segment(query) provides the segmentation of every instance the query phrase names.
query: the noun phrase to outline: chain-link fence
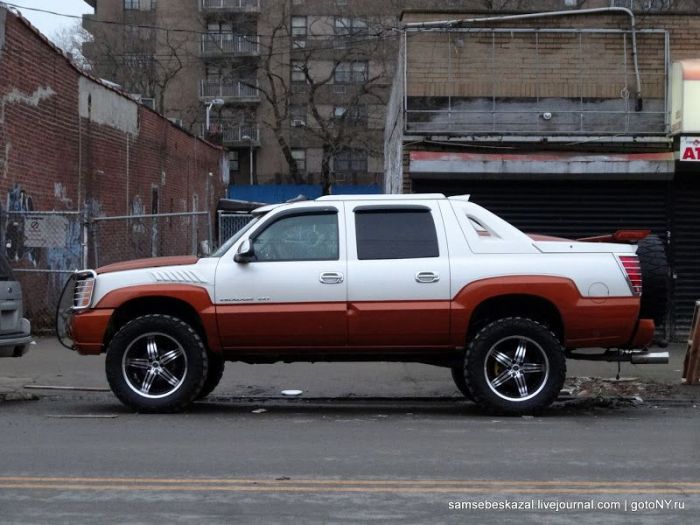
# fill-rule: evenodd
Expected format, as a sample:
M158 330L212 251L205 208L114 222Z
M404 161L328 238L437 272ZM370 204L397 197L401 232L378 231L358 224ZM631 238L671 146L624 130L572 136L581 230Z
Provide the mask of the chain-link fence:
M219 246L236 233L252 220L254 216L252 214L244 213L228 212L218 211L218 244Z
M33 326L40 329L49 328L53 323L56 305L65 281L74 270L82 267L84 258L83 229L83 216L78 212L3 211L0 215L0 235L2 239L3 252L13 270L14 276L21 284L23 293L24 313L32 322Z
M88 229L89 234L88 267L97 267L126 260L165 256L197 254L200 243L205 241L210 244L212 239L210 215L206 212L194 212L190 213L170 213L154 215L140 215L105 217L96 217L89 221Z
M121 261L148 257L197 254L202 242L212 244L213 237L211 215L207 212L178 213L108 217L90 217L85 213L71 211L61 212L4 211L0 213L0 238L3 248L2 255L6 256L16 278L22 285L25 315L32 323L33 329L39 332L53 329L57 303L64 284L75 269L94 268Z

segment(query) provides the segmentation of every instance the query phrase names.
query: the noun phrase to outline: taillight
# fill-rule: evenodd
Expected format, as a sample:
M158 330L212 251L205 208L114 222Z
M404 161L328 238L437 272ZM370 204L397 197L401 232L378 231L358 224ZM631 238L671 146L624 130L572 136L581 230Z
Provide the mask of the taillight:
M91 303L96 277L95 273L91 271L87 271L85 272L81 272L76 276L76 280L73 299L73 309L82 309L89 308Z
M638 257L635 255L620 255L618 258L624 270L633 294L638 296L642 294L642 272Z

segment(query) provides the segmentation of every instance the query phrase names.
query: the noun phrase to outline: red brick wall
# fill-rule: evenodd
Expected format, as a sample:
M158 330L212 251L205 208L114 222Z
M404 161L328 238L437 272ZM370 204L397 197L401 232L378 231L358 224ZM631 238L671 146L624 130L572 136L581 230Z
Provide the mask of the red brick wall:
M213 209L217 198L224 196L225 190L220 171L220 150L184 132L159 115L142 106L138 110L138 133L132 135L113 127L95 123L79 116L79 73L53 48L16 16L8 12L5 25L5 43L0 55L0 98L5 119L0 124L0 204L5 210L7 193L16 185L31 196L35 210L78 210L86 204L108 215L125 215L137 209L139 201L150 214L152 186L159 188L160 212L192 211L192 195L198 195L200 210ZM35 98L28 103L16 100L18 95Z
M89 210L92 215L113 216L152 212L152 191L157 187L160 213L191 212L195 195L199 211L209 211L213 220L217 199L226 195L220 165L222 151L184 132L156 113L91 80L87 80L49 43L18 17L0 8L0 245L10 243L11 248L4 248L23 286L26 314L37 328L50 328L61 288L67 277L65 270L72 270L83 265L81 219L76 215L66 215L67 228L58 228L52 247L31 248L25 245L29 226L19 215L6 213L15 210L54 211L60 212ZM194 225L187 219L158 220L155 226L150 219L93 223L88 243L88 266L94 266L136 257L190 253L197 240L207 237L207 221L202 218ZM130 113L132 126L105 123L104 108L113 106L117 117ZM80 104L93 91L101 93L89 107L103 110L102 119L84 110L81 118Z

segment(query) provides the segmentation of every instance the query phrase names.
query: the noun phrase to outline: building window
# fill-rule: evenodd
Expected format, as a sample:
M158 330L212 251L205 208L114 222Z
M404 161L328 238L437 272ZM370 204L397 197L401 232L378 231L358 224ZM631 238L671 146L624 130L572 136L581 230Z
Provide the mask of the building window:
M124 10L138 10L151 11L156 9L157 0L124 0Z
M335 154L333 161L334 171L337 173L341 173L345 174L350 173L366 173L368 164L366 151L357 149L345 149Z
M339 62L336 68L334 78L335 83L341 84L360 83L366 82L368 79L368 61L358 61L356 62Z
M366 20L362 18L350 17L335 17L335 34L345 36L366 34L368 29L368 25Z
M229 171L238 173L240 170L240 165L239 152L234 150L229 152Z
M291 63L292 72L291 70L291 78L292 82L306 82L306 66L304 61L294 60Z
M293 105L289 107L290 123L292 127L302 127L306 126L307 116L307 105Z
M297 168L300 173L306 173L306 149L292 149L291 152L293 158L294 158Z
M367 126L368 118L367 105L353 105L349 106L334 106L334 117L337 121L356 126Z
M307 29L307 20L305 16L293 16L292 19L292 47L295 49L302 49L306 47Z

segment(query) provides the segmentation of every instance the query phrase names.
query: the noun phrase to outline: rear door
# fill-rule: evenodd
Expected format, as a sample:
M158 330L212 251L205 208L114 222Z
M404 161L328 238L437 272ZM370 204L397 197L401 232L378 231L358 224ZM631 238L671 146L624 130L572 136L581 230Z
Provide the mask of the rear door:
M348 345L359 347L394 347L398 350L414 347L445 345L449 344L450 288L449 261L442 217L437 203L423 200L384 204L363 204L346 202L346 219L348 226Z

